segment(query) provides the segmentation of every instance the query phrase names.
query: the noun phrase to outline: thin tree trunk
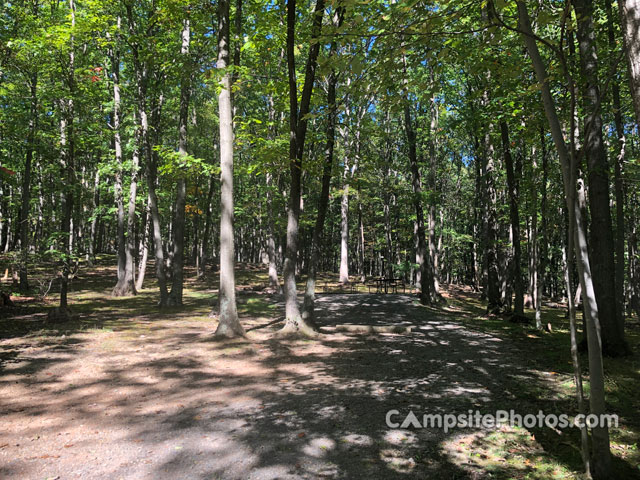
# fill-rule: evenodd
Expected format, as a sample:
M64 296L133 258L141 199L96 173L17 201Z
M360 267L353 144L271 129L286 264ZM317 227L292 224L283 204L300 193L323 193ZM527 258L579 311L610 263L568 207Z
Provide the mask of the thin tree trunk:
M574 241L577 264L583 295L584 314L587 320L587 328L590 387L590 413L600 416L606 413L604 385L604 377L598 309L593 286L587 247L586 236L581 207L575 193L575 155L569 155L548 83L548 75L534 38L526 6L522 1L518 1L519 27L524 33L522 37L532 62L540 86L545 112L561 163L569 223L575 228ZM608 427L603 425L592 428L592 456L591 473L596 480L611 478L611 459ZM580 188L582 198L585 190Z
M220 246L219 323L215 333L215 337L222 337L231 338L237 336L244 336L245 332L238 319L235 291L235 272L234 233L233 229L234 215L233 182L233 151L234 147L231 90L231 76L227 69L229 62L230 35L229 26L229 0L220 0L218 4L218 53L217 66L223 73L220 92L218 97L219 109L220 155L221 172L220 176L221 186Z
M148 260L150 231L150 200L148 199L143 222L144 228L143 236L141 240L141 247L142 255L139 264L138 273L136 283L136 290L138 291L142 289L146 273L146 269Z
M322 242L327 209L329 202L330 185L333 162L335 139L335 127L337 115L336 96L337 77L334 70L329 73L327 99L328 111L326 135L325 158L322 180L322 187L319 199L318 212L312 238L311 249L311 255L304 299L302 315L303 321L315 325L314 316L316 278L320 247ZM334 14L334 24L338 25L342 24L342 15L339 11ZM336 46L335 40L330 47L330 57L335 56Z
M122 174L123 170L123 159L120 129L121 125L120 112L121 103L120 84L120 58L118 42L119 35L115 39L116 45L111 49L110 58L112 67L113 87L113 110L112 115L113 143L117 168L115 176L114 193L117 209L117 239L118 247L117 283L112 291L112 296L128 296L136 293L134 278L133 262L131 245L133 232L125 222L125 216ZM135 197L137 189L135 174L133 171L130 193L133 193L133 205L129 204L129 214L132 210L135 216ZM139 142L136 142L133 155L133 168L137 170ZM117 27L120 28L120 18L117 18Z
M515 296L514 305L514 313L517 315L524 315L524 287L521 269L520 221L519 215L518 198L519 195L514 172L513 159L511 153L508 125L503 119L500 124L503 153L507 174L507 183L510 206L510 215L512 235L513 251L513 266L512 270L513 274Z
M637 124L640 128L640 0L619 0L618 3L623 35L624 43L629 70L630 90L633 101Z
M602 135L602 120L599 110L601 99L598 82L597 67L597 55L595 43L595 33L593 23L594 8L592 0L572 0L577 20L577 35L580 54L581 73L584 79L582 93L585 111L584 143L583 147L588 164L589 208L591 215L591 226L590 245L594 276L593 278L602 329L603 354L614 356L628 353L628 348L625 341L623 319L617 315L617 302L616 288L623 286L616 286L613 232L610 205L609 182L609 169L606 151Z
M172 285L168 300L169 305L182 306L184 257L185 216L186 194L186 180L184 173L180 173L177 185L173 234L174 242L172 266ZM180 94L179 121L179 143L178 154L183 157L187 157L187 136L189 105L191 86L190 78L191 74L191 64L189 55L190 39L190 20L187 16L183 22L183 28L181 36L182 42L180 54L183 60Z
M427 248L424 219L424 213L421 200L422 192L422 188L416 150L416 138L412 123L409 101L409 99L405 97L404 116L404 122L409 148L409 158L412 177L413 201L416 216L415 229L417 246L416 251L416 259L419 265L420 281L420 302L425 305L429 305L433 302L431 298L432 294L430 288L433 282L429 279L428 272L428 266L429 258L427 254Z
M162 240L161 221L156 190L157 175L157 160L152 148L152 142L150 136L146 97L148 77L147 65L141 61L137 44L132 44L132 49L137 85L137 98L140 121L139 127L141 131L142 148L147 166L147 176L149 207L152 224L152 231L154 247L156 274L158 282L160 297L159 304L161 308L167 306L168 293L165 266L165 259ZM132 36L137 35L131 4L126 4L127 15L129 22L129 29ZM158 125L154 125L156 129L156 135L158 135Z
M96 169L93 188L94 188L93 199L93 213L90 228L90 238L88 244L88 249L87 262L92 267L96 259L96 240L99 217L98 211L100 204L100 170Z
M433 282L430 289L434 298L440 298L439 271L438 247L436 239L436 210L435 195L431 195L429 203L428 224L429 231L428 240L428 245L430 260L429 265L430 269L429 276ZM439 122L438 107L434 95L430 102L430 123L428 143L429 153L429 168L428 181L430 190L435 193L437 190L437 148L436 136ZM430 80L435 85L435 78L433 69L430 69Z
M282 292L279 281L277 270L277 257L275 237L275 229L273 209L273 192L275 189L273 185L273 177L271 172L267 172L265 176L266 188L267 227L267 245L268 265L269 287L280 293ZM269 116L269 120L272 126L270 130L270 134L271 140L275 141L277 136L276 117L276 113L274 103L273 96L269 95L268 100Z
M582 378L582 373L578 351L578 346L576 322L576 310L573 296L571 280L571 274L574 265L572 244L573 246L575 235L575 229L574 225L569 225L566 243L566 248L563 248L563 254L565 262L564 277L567 293L570 327L570 346L574 375L574 381L576 385L576 397L579 413L583 415L587 413L586 409ZM586 425L582 425L580 429L581 439L581 453L585 472L591 472L590 463L588 433Z
M358 246L359 244L358 263L358 273L361 283L365 282L364 264L365 262L365 240L364 233L363 214L362 205L363 203L359 192L358 205L358 227L359 239Z
M340 229L341 235L340 249L341 253L340 258L339 281L341 284L345 284L349 283L349 249L348 245L349 237L349 191L350 187L349 183L350 179L350 171L348 159L345 159L345 162L343 176L343 186L341 202L341 231Z
M424 211L422 205L422 186L420 173L417 156L416 134L413 125L408 87L407 68L406 56L402 56L403 65L404 107L404 126L408 147L408 153L412 178L413 203L416 214L414 228L416 243L416 262L419 266L418 270L420 278L420 292L419 296L420 302L424 305L428 305L432 304L432 297L433 293L431 289L433 282L429 275L431 271L427 249L427 243L425 227Z
M486 280L487 284L487 312L494 312L502 306L499 280L497 224L497 212L496 208L497 198L497 192L495 184L496 169L494 156L495 154L490 132L493 127L490 123L484 136L483 161L483 191L485 198L485 215L486 219L485 224L485 266L487 274ZM488 104L488 92L485 91L485 104Z
M548 235L547 200L548 164L548 157L546 141L543 127L541 125L540 130L541 151L542 159L542 171L541 204L540 208L542 224L542 245L539 249L538 258L538 289L536 301L536 324L541 323L541 306L544 289L543 288L546 284L547 280L546 269L549 262L548 257Z
M198 262L199 268L198 277L204 277L207 269L206 264L208 260L209 246L209 239L211 234L212 218L212 209L211 204L214 192L215 180L213 176L209 180L209 186L207 195L206 206L205 226L202 241L200 255L199 253L200 258Z
M625 198L625 192L623 180L623 167L625 156L626 142L621 110L620 89L616 78L611 80L611 91L618 152L614 169L614 188L616 208L615 264L616 298L617 324L624 327L625 317L625 220L624 214ZM608 43L610 51L610 67L614 67L615 60L613 54L616 48L613 14L610 0L605 0L605 9L607 20Z
M74 126L75 64L74 32L75 28L75 0L69 0L69 7L71 18L71 28L68 73L67 82L69 99L60 101L60 142L63 171L65 181L62 225L63 241L65 256L63 264L60 293L60 314L65 316L68 308L68 287L73 243L72 236L73 188L75 181L75 149Z
M324 9L324 0L317 0L314 12L310 46L305 71L305 77L299 111L297 97L298 93L295 69L295 44L296 0L287 0L287 57L290 111L290 135L289 156L291 180L287 226L287 235L285 259L283 269L285 301L285 325L282 329L283 333L299 333L312 336L316 335L317 327L312 323L302 318L298 304L296 282L296 269L298 252L299 217L300 211L302 162L304 151L304 144L308 121L305 115L309 113L320 43L318 39L321 32Z
M31 74L29 82L30 92L30 110L29 127L27 141L27 148L22 186L22 195L20 215L20 235L21 257L19 271L19 284L20 290L25 291L29 290L28 273L29 233L30 192L32 162L35 149L35 136L38 120L37 108L38 104L37 93L37 87L38 77L36 72Z

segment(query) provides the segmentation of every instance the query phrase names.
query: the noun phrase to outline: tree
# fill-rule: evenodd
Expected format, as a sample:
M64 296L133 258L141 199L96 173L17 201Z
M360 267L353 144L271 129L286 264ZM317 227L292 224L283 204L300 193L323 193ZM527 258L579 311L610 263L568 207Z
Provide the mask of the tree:
M586 317L589 352L590 396L590 413L601 416L606 411L604 387L604 377L602 357L602 345L598 306L595 295L586 240L587 235L582 215L582 210L584 199L584 187L580 185L580 194L576 196L576 161L575 154L571 155L566 145L556 110L555 104L548 85L548 76L533 33L526 5L519 0L518 4L519 26L523 40L531 59L541 90L543 106L561 164L566 202L570 227L569 246L573 243L583 297L584 313ZM592 454L591 473L596 480L611 478L611 462L608 427L600 425L592 429Z
M230 338L236 336L244 336L245 332L238 319L235 294L235 274L234 269L235 263L233 221L234 217L233 182L233 125L231 95L231 76L228 68L230 55L229 0L221 0L218 4L218 57L217 66L222 73L221 86L218 97L219 111L221 181L220 251L219 323L214 336Z
M305 70L304 84L299 109L297 100L298 91L295 68L295 44L296 0L287 0L287 37L286 52L287 58L290 108L289 117L290 135L289 156L291 183L290 187L285 260L283 269L285 302L285 325L282 329L283 333L300 333L304 335L315 336L317 328L311 319L303 319L298 305L296 281L296 266L298 254L298 243L302 172L305 136L307 131L308 119L319 50L319 43L317 39L321 32L324 9L324 0L317 0L315 5L310 45Z
M174 237L174 245L172 264L172 286L168 301L169 305L182 305L183 279L184 258L185 214L187 180L184 173L178 177L173 231ZM179 144L178 153L184 159L187 155L187 128L189 104L191 92L191 65L189 48L191 34L189 14L187 10L186 16L183 21L183 27L181 35L181 49L180 54L183 60L182 75L180 89L179 124ZM231 184L231 200L233 190Z
M520 225L518 205L518 189L516 185L516 180L514 172L513 161L511 153L508 126L505 120L501 120L500 124L503 154L507 173L507 185L509 196L509 205L512 235L513 241L513 272L515 291L514 313L517 315L524 315L524 287L522 279L521 266Z
M591 0L572 0L577 20L577 37L579 46L581 71L584 80L582 96L585 110L584 140L583 149L588 164L589 202L591 217L591 255L594 276L593 278L602 329L603 353L610 355L624 354L628 351L624 338L624 326L616 311L617 307L613 231L610 207L608 159L602 135L602 119L599 109L601 98L597 72L598 68L593 21L593 4Z
M139 163L139 151L136 147L133 153L128 210L125 227L125 215L123 193L123 180L122 176L124 166L121 135L121 110L120 67L121 60L120 51L120 35L121 19L119 14L116 21L116 35L109 52L113 89L113 109L112 116L113 144L116 166L114 193L117 206L117 236L118 246L117 283L112 292L112 296L128 296L136 293L134 256L134 239L135 209L137 193L137 174Z
M319 200L318 211L312 237L311 251L308 274L306 285L302 315L303 320L309 324L314 325L315 293L317 268L329 200L331 178L334 159L336 122L337 116L336 93L338 78L335 71L332 67L327 80L327 103L328 107L325 146L325 161L322 176L322 187ZM333 16L333 24L339 27L343 22L344 9L336 9ZM334 40L331 44L329 55L330 60L336 54L337 44Z
M628 63L629 73L630 89L636 117L636 123L640 126L640 0L619 0L618 4L623 34L626 55Z

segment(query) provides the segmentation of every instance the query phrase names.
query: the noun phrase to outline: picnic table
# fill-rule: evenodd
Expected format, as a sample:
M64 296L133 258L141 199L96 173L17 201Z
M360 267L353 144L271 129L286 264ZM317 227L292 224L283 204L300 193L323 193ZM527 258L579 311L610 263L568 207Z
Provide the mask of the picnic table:
M400 278L388 277L374 277L373 282L376 288L376 293L383 293L388 294L390 289L392 293L397 293L398 285L401 284L404 289L404 284Z

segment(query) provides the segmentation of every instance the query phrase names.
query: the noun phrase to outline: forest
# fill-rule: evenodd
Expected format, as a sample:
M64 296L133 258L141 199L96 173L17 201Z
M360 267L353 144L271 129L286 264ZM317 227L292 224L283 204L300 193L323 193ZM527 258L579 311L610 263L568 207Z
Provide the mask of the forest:
M640 0L309 0L17 0L0 2L0 423L0 478L524 478L640 478L640 251ZM389 426L389 411L405 417L410 410L416 414L516 411L521 414L615 415L616 423L596 422L562 429L547 425L422 429L409 422Z

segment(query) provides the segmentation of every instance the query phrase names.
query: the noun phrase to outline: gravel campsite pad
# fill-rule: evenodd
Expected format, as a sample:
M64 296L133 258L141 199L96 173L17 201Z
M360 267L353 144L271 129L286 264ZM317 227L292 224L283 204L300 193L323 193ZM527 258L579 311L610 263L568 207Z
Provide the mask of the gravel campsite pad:
M508 404L528 408L517 398L534 386L544 388L545 375L527 367L527 361L503 339L473 330L454 319L462 313L453 309L433 310L421 306L409 295L320 295L317 302L318 321L324 333L319 339L280 339L273 335L281 325L272 318L244 318L251 339L220 342L212 341L215 323L203 312L141 315L97 328L23 336L0 340L3 364L0 379L0 477L20 479L179 479L435 478L521 478L565 477L566 469L551 458L535 467L551 471L535 471L530 460L546 454L529 431L502 429L498 432L470 428L445 432L440 429L389 428L384 421L388 410L397 409L399 420L412 409L419 417L426 413L463 413L475 408L489 413ZM343 325L409 325L408 333L349 333L334 328ZM281 307L276 297L269 297L277 314Z

